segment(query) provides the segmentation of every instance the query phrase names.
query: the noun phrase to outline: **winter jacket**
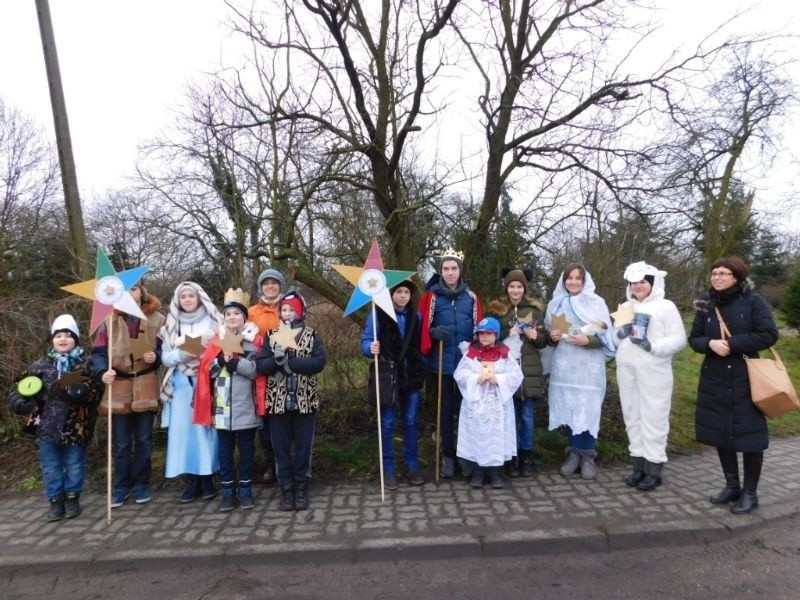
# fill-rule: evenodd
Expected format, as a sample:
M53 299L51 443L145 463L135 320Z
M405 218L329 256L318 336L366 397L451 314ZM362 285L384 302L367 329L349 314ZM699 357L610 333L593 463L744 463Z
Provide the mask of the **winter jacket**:
M44 358L36 361L27 368L25 376L35 376L42 380L42 387L40 392L34 396L22 396L18 391L16 383L7 400L7 404L10 410L17 414L30 415L24 431L44 440L56 443L86 446L92 440L97 414L97 406L103 391L103 384L93 370L91 360L87 356L82 359L79 367L73 371L80 371L87 380L64 388L58 382L58 371L54 361Z
M212 339L202 356L194 392L193 423L212 427L231 431L258 428L262 426L262 417L265 413L266 383L264 376L256 372L256 354L262 349L263 339L254 323L247 322L242 330L242 353L237 353L226 363L223 357L223 351L217 344L219 337Z
M160 351L161 340L157 336L166 318L159 312L160 302L154 295L148 295L141 308L146 317L145 321L115 311L112 346L113 350L112 367L117 374L112 386L106 389L101 402L101 411L106 413L109 393L113 394L112 401L112 414L121 414L148 412L157 412L159 407L160 385L159 368L161 364ZM108 370L108 335L104 324L99 328L94 340L92 352L92 360L95 370L101 373ZM130 340L144 336L148 348L156 353L156 361L148 364L140 357L134 360L131 351Z
M382 311L378 311L377 317L378 325L378 338L381 347L380 354L380 359L396 362L403 347L404 341L408 338L407 348L398 372L398 388L401 394L416 390L420 390L423 386L427 372L427 367L422 358L420 350L420 326L421 318L417 312L408 308L401 311L395 310L396 321L392 319ZM367 319L361 342L363 355L369 358L373 357L369 347L374 339L372 319Z
M688 341L694 351L705 355L701 368L697 399L696 420L696 440L716 447L751 452L764 451L768 446L768 433L765 418L751 401L748 373L743 356L757 357L760 350L764 350L775 344L778 334L770 309L764 300L744 287L716 293L712 291L698 304L702 307L696 313ZM719 356L710 349L709 341L721 338L721 330L713 305L718 307L731 334L728 341L731 353L726 357Z
M510 330L518 323L536 328L538 334L536 340L530 340L524 332L519 336L522 343L520 363L524 377L521 389L523 398L545 398L545 389L543 368L539 350L545 348L548 343L548 334L544 326L544 316L540 302L533 298L523 297L518 305L514 306L506 299L492 301L487 308L489 314L495 315L501 323L501 339L506 339L509 335Z
M302 321L294 321L290 327L301 330L296 337L297 349L285 349L285 361L277 362L274 355L276 343L271 337L277 332L277 328L270 331L269 336L264 341L263 350L256 358L258 372L268 376L267 393L267 414L285 414L295 402L300 414L308 414L316 412L319 408L318 385L316 375L324 369L327 358L321 337L312 328L304 326Z
M255 323L261 336L266 336L268 331L278 327L280 322L279 317L279 303L277 302L273 305L268 305L262 302L252 306L248 310L248 320Z
M483 318L483 310L479 298L471 291L463 280L459 280L455 289L449 289L436 273L426 285L426 291L420 302L420 313L422 317L421 342L421 350L431 371L438 373L440 341L432 336L432 328L444 327L449 328L452 333L443 339L442 374L452 375L461 359L461 352L458 347L461 342L473 340L473 326Z

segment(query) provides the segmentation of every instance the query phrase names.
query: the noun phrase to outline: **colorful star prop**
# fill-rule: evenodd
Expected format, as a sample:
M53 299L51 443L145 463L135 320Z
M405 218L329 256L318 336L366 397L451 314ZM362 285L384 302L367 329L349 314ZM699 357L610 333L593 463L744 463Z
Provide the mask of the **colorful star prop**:
M331 266L356 287L344 312L345 317L371 301L393 319L395 319L395 313L391 299L390 288L414 275L414 271L406 271L384 270L379 246L377 240L373 240L368 256L363 267L356 267L341 265L333 265Z
M90 330L90 334L94 332L111 312L115 309L142 319L146 318L138 304L133 298L129 291L149 269L147 265L117 273L103 250L98 247L97 254L96 275L95 279L61 287L65 291L94 301Z

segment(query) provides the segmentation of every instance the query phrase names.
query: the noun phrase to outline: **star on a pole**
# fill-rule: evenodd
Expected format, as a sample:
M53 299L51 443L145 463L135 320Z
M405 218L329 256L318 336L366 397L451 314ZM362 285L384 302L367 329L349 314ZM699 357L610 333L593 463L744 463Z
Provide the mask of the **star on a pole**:
M363 267L357 267L342 265L332 265L334 269L355 286L353 293L344 312L345 317L371 301L395 321L395 313L391 299L390 288L414 275L413 271L384 270L379 246L377 240L373 240L368 256Z
M61 287L65 291L94 301L90 329L91 335L114 309L144 319L146 318L138 304L131 295L129 291L150 268L146 266L142 266L117 273L103 250L98 247L97 254L96 275L95 279Z

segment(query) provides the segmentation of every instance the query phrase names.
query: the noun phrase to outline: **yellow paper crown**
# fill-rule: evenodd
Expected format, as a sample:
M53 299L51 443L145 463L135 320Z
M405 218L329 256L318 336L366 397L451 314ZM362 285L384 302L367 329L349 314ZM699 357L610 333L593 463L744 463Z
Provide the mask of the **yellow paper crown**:
M245 292L240 288L234 289L230 287L224 296L224 304L226 305L231 302L237 303L245 307L248 307L250 302L250 297L249 293Z
M442 261L448 258L454 258L459 260L463 262L464 258L464 252L458 251L451 247L448 247L443 253L440 258Z

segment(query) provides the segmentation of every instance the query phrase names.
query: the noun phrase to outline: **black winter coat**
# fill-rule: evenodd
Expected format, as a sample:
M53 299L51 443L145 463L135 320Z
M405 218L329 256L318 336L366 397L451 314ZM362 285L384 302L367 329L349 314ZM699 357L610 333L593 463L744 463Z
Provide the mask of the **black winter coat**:
M421 390L428 372L427 367L422 358L420 347L420 318L412 305L407 317L405 337L410 337L402 363L398 373L398 388L401 394L416 390ZM405 339L401 335L397 323L386 315L383 311L379 311L378 318L379 341L381 342L381 358L386 360L397 361Z
M778 332L768 304L759 296L746 290L733 294L710 294L705 300L715 300L732 335L728 340L731 352L728 357L720 357L709 348L709 342L714 339L721 339L720 326L713 307L697 310L688 341L694 351L705 355L699 380L696 413L696 437L699 442L717 447L747 452L764 451L768 446L768 431L764 416L751 401L748 373L743 356L757 357L760 350L768 349L777 342Z

